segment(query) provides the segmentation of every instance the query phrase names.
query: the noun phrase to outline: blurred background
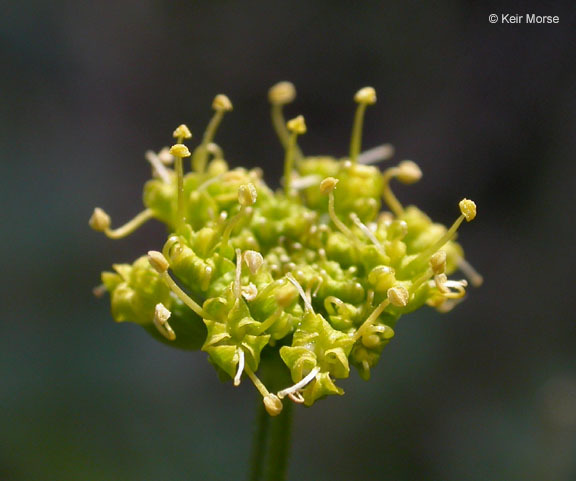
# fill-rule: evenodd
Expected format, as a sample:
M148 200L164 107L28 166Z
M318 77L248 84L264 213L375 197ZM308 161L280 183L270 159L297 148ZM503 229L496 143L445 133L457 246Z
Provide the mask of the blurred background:
M150 174L143 153L170 144L172 129L185 121L198 139L210 117L213 95L226 92L235 104L216 137L232 166L263 166L268 183L277 186L284 157L268 120L267 89L280 79L295 82L299 94L287 115L304 114L309 128L300 145L307 154L346 155L357 88L375 86L379 102L366 112L364 148L390 141L396 148L396 161L408 158L418 162L425 176L416 186L395 189L403 202L417 204L438 221L450 224L458 214L457 202L465 196L478 202L478 219L462 228L460 238L472 263L485 277L485 284L447 316L425 309L404 317L368 384L354 374L343 384L347 394L296 410L290 480L576 480L576 328L574 290L576 102L576 8L573 3L512 1L494 6L488 2L288 1L268 2L125 0L109 2L23 0L0 2L0 102L1 208L3 334L0 338L0 481L54 480L243 480L247 468L256 393L248 381L237 389L219 382L204 353L177 352L155 342L137 326L112 322L107 300L91 296L101 270L163 245L163 229L151 222L127 240L112 241L90 230L87 222L95 205L108 210L116 226L141 210L141 186ZM559 15L558 25L491 25L487 18L492 13Z

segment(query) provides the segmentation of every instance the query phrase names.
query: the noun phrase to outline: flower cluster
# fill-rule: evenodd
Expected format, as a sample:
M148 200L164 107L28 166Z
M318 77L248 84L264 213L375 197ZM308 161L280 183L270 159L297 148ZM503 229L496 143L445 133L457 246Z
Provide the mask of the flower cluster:
M464 259L461 247L455 241L457 229L464 220L471 221L476 216L475 202L465 199L459 203L460 215L450 228L434 222L416 206L403 207L390 188L392 179L408 185L418 181L422 174L416 163L405 160L383 171L373 164L391 158L393 150L389 144L361 153L362 124L366 107L376 102L376 92L368 86L355 94L357 105L348 159L304 156L296 140L307 131L302 115L285 122L282 108L296 97L292 83L282 81L269 90L273 125L285 150L283 188L275 192L264 183L261 169L229 168L221 148L213 142L217 127L232 104L225 95L217 95L212 105L214 114L199 145L190 151L186 143L193 136L185 124L175 129L173 147L145 154L152 167L152 178L144 185L144 210L123 226L112 230L110 217L100 208L95 209L89 225L111 238L123 238L152 217L166 225L169 234L161 251L151 251L130 264L115 264L112 272L104 272L99 290L110 294L113 319L139 324L160 341L184 349L203 349L220 375L238 385L245 374L256 386L270 415L281 413L284 398L309 406L326 395L344 393L335 380L349 377L351 364L365 380L392 336L398 318L426 304L445 313L464 297L467 280L451 280L447 276L460 269L473 284L481 284L481 278ZM294 384L272 393L257 375L266 351L278 353ZM191 170L185 173L184 162L191 161ZM381 211L382 201L389 209Z

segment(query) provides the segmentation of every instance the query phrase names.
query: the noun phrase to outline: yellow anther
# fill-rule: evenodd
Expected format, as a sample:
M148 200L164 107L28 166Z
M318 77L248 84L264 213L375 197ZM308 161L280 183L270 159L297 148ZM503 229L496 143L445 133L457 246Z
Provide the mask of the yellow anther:
M333 177L328 177L324 179L323 179L320 184L320 192L325 195L328 194L334 190L339 181L339 180Z
M354 97L354 99L357 103L362 104L371 105L375 104L377 99L375 89L371 87L364 87L357 91Z
M287 122L287 127L290 132L295 133L299 135L306 133L306 126L304 118L302 115L300 115L292 119Z
M226 95L222 94L218 94L214 99L212 104L212 108L217 111L231 111L233 110L233 106L230 100Z
M178 158L184 158L192 156L187 146L183 144L174 144L170 149L170 154Z
M446 251L440 250L433 255L430 259L430 263L432 270L435 275L444 273L446 268L446 258L447 260Z
M268 94L270 103L276 105L284 105L290 103L294 100L296 96L296 92L295 87L291 82L283 81L276 84L270 88Z
M404 307L407 305L409 297L409 292L403 287L393 287L387 290L387 295L389 300L392 305L398 307Z
M263 398L264 405L267 412L270 416L276 416L280 414L283 408L282 401L274 394L271 393Z
M109 229L111 222L110 216L102 209L97 207L95 208L93 213L89 220L89 224L92 229L99 232L104 232Z
M252 183L248 183L240 186L238 192L238 201L241 206L245 207L249 206L254 205L257 199L257 191L255 187Z
M401 183L406 184L412 184L419 181L422 176L422 172L418 165L414 162L409 160L405 160L400 162L397 168L397 172L396 177Z
M173 137L179 139L188 139L192 137L192 134L189 129L185 124L181 124L175 129L173 133Z
M148 259L150 264L158 273L162 274L166 272L169 268L169 264L167 260L161 252L155 251L148 251Z
M154 324L158 331L165 337L170 341L174 341L176 338L176 336L168 321L171 315L171 313L162 303L158 303L155 307Z
M459 204L460 209L461 213L465 216L467 222L472 221L476 216L477 211L475 202L471 200L465 198L465 199L461 200Z
M262 265L264 260L262 255L260 253L253 250L246 250L243 256L244 260L250 271L254 275L259 270Z

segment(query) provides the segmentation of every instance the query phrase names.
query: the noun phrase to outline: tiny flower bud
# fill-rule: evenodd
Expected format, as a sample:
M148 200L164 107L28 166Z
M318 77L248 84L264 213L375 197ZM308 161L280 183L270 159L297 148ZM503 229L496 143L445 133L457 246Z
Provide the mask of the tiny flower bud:
M271 104L278 105L282 105L290 103L295 99L296 95L296 91L294 86L291 82L283 81L276 84L270 88L269 93L269 100Z
M173 135L174 138L179 138L188 139L192 137L192 134L189 129L185 124L181 124L174 130Z
M238 192L238 201L240 205L244 207L254 205L257 199L257 192L255 187L252 183L248 183L240 186Z
M354 97L355 101L360 104L372 105L376 103L376 93L373 87L365 87L359 90L358 90Z
M393 306L400 307L405 307L408 301L409 295L408 291L403 287L394 287L387 290L387 295L390 302Z
M320 192L325 195L331 192L335 189L337 184L338 184L339 180L333 177L328 177L321 181L320 186Z
M223 94L218 94L214 99L212 104L212 108L217 111L231 111L233 110L233 106L230 100L227 96Z
M183 144L174 144L170 149L170 154L176 157L183 158L192 156L187 146Z
M287 126L288 130L297 134L302 134L306 133L306 126L304 118L302 115L300 115L292 119L287 122Z
M422 172L418 165L414 162L409 160L401 161L398 167L398 171L396 177L401 183L408 184L412 184L420 180L422 176Z
M447 256L445 251L442 250L435 253L430 259L430 264L433 271L435 275L444 273L446 268L446 260Z
M161 252L155 251L148 251L148 259L150 264L158 273L162 274L167 271L169 267L169 263Z
M263 264L263 256L258 252L252 250L248 250L244 252L244 260L249 269L252 274L256 274L256 273Z
M95 208L93 213L89 220L89 224L92 229L99 232L103 232L107 230L110 226L111 220L109 216L103 209L99 208Z
M459 204L460 209L461 213L465 216L467 222L472 221L476 216L476 204L471 200L464 198Z
M264 405L267 412L270 416L275 416L280 414L283 408L282 401L274 394L270 393L263 398Z

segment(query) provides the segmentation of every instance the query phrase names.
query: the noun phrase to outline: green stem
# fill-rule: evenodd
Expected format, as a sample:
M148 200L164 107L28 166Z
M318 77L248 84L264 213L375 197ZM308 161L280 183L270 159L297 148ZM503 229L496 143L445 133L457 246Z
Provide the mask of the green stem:
M260 396L258 399L258 406L256 422L256 428L254 432L250 466L250 474L249 481L262 481L263 466L266 454L266 447L269 430L270 416L266 411L264 404L260 402Z
M262 398L258 397L259 408L257 414L251 456L249 481L285 481L287 477L288 465L291 443L292 405L291 400L284 400L283 409L279 415L272 417L266 411L262 402ZM265 359L261 360L259 372L271 392L275 392L291 382L290 374L277 353L265 353Z
M287 400L284 404L283 411L277 416L271 419L269 449L265 477L265 481L284 481L287 479L288 463L291 445L292 409L292 402Z

